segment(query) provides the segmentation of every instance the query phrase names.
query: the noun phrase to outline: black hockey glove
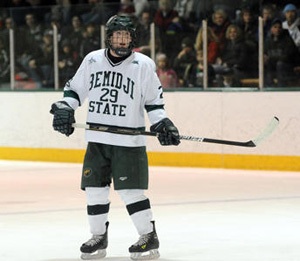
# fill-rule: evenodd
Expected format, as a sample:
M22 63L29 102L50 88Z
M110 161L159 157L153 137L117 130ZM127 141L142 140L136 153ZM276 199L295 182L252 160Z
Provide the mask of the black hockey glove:
M51 108L50 113L54 115L53 122L53 129L67 136L71 135L74 131L74 127L72 127L72 123L75 123L74 110L64 101L59 101L57 102L52 104Z
M178 130L170 119L166 118L162 120L155 124L150 127L150 131L159 133L158 134L158 139L161 145L178 145L180 142L179 134Z

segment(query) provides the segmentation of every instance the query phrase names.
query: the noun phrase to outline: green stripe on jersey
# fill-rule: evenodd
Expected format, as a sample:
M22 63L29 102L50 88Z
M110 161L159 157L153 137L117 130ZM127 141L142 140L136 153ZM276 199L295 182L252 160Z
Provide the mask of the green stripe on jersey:
M71 90L68 90L64 91L64 97L70 97L75 99L79 102L79 106L81 106L80 98L79 97L77 93Z
M148 112L159 109L164 109L164 105L145 105L145 108L147 112Z

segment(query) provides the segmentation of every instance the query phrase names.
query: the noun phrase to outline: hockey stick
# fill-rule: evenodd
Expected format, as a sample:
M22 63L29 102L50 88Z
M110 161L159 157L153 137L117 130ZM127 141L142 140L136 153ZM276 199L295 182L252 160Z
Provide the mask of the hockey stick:
M251 147L255 147L269 136L275 129L279 125L279 120L277 117L273 117L271 121L263 131L254 139L244 142L228 140L199 137L181 135L179 136L180 140L184 140L200 142L212 143L228 145L234 146ZM106 132L125 135L135 135L158 136L158 133L154 132L144 131L140 130L130 129L115 127L96 125L82 124L78 123L74 123L72 126L76 128L83 128L89 130L97 131Z

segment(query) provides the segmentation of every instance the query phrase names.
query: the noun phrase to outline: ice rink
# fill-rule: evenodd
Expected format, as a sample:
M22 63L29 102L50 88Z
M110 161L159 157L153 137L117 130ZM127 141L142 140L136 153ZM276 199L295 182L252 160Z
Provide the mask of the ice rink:
M299 261L300 257L300 172L254 171L214 169L159 167L150 167L150 190L146 192L151 201L160 245L161 261ZM80 260L79 246L90 237L86 214L85 195L80 189L81 164L4 161L0 161L0 261L71 261ZM123 204L116 193L112 189L110 197L111 201L108 254L104 260L113 261L122 261L129 260L128 247L137 241L138 236Z

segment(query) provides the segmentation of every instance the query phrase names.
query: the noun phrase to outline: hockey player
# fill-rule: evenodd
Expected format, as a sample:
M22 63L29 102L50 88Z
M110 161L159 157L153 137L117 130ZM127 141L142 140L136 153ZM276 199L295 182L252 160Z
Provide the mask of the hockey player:
M113 16L106 24L106 48L91 52L84 58L73 78L68 81L64 88L64 96L62 100L52 104L51 111L53 115L53 129L67 136L72 134L74 130L71 124L75 122L74 112L88 97L88 104L87 123L91 125L113 126L131 129L145 129L144 109L147 113L151 125L150 130L158 133L158 139L162 145L176 145L180 143L178 131L165 112L161 84L155 72L155 62L146 56L132 51L136 39L135 26L132 20L127 16ZM114 188L118 193L123 201L140 237L136 243L129 247L129 251L133 260L159 259L159 243L155 228L149 199L144 195L144 190L148 189L148 163L145 146L146 142L145 137L140 135L132 136L86 130L87 147L84 160L82 172L81 187L86 193L88 219L92 238L83 244L80 249L82 253L81 258L86 260L102 258L106 256L108 230L109 194L110 186L113 181Z

